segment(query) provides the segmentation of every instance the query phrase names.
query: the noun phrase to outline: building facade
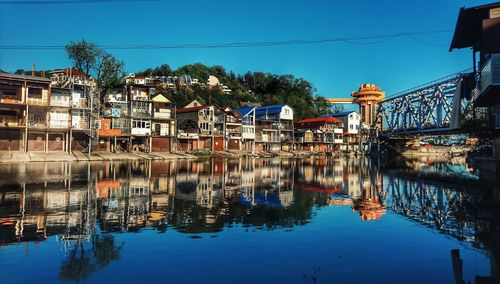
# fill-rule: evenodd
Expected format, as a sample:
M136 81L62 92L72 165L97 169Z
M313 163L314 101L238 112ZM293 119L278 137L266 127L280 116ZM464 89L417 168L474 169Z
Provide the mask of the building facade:
M335 150L339 150L340 146L343 142L343 123L341 120L334 117L320 117L318 118L310 118L299 121L294 124L295 130L295 134L296 150L302 151L321 152L331 152Z
M293 109L287 105L271 105L265 106L257 107L255 111L256 129L256 151L277 151L281 150L288 151L292 149L294 133L293 124Z

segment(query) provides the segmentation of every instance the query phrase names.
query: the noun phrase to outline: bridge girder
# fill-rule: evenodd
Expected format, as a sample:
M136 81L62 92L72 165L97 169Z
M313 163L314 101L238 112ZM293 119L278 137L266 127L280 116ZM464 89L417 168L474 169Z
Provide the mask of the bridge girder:
M462 97L460 87L463 77L466 73L460 73L439 80L381 101L376 115L376 124L385 126L382 133L391 136L406 135L435 132L447 132L456 129L452 125L452 121L458 122L465 113L469 109L470 101Z

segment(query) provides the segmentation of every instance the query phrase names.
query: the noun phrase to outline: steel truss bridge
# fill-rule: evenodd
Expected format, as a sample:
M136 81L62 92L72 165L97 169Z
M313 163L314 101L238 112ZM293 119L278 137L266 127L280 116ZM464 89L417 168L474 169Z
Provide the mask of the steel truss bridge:
M424 134L442 134L456 132L463 132L463 124L474 119L478 116L474 113L472 103L478 92L476 88L469 88L468 85L475 81L472 73L468 71L464 71L459 73L434 81L394 95L380 102L379 107L376 113L376 125L382 125L382 134L389 136L406 136Z

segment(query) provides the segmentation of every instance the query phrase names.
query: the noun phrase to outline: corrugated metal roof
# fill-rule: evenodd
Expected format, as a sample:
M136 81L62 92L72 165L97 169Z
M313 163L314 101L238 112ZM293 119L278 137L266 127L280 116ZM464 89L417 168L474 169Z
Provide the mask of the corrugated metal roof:
M255 107L242 107L237 110L243 115L241 116L245 116L247 115L252 111L257 108Z
M347 112L343 112L328 114L328 116L337 117L341 117L346 116L352 113L356 113L356 111L345 111Z
M458 49L463 48L477 46L481 44L483 31L483 20L490 19L490 9L500 8L500 1L495 3L467 8L461 8L457 20L453 37L450 45L449 52L456 48Z
M257 107L256 110L256 114L264 114L268 113L269 114L273 114L280 113L282 108L288 105L282 104L278 104L280 105L272 105Z
M14 74L4 73L0 73L0 77L11 79L23 80L27 80L38 81L46 82L50 83L51 81L51 80L47 78L39 77L24 75Z

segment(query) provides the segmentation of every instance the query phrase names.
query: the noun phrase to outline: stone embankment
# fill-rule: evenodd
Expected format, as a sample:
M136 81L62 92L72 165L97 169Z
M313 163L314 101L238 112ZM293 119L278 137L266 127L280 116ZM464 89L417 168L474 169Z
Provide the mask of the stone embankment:
M308 157L320 155L332 155L332 153L296 152L277 151L271 152L256 152L254 153L243 151L226 150L228 151L195 151L183 153L178 152L174 153L148 153L142 152L122 153L100 152L94 152L90 154L79 151L73 151L72 153L58 152L30 152L26 153L22 152L0 152L0 164L11 163L42 162L57 162L66 161L73 162L84 161L88 162L101 161L120 161L143 160L165 160L188 159L194 159L211 157L224 158L238 158L242 157L259 158L265 158L282 157L286 158L303 157Z
M197 157L195 155L182 153L144 153L140 152L132 153L121 153L97 152L90 154L84 153L80 151L73 151L72 153L58 152L52 152L48 153L40 152L30 152L26 153L20 152L0 152L0 163L15 163L38 162L43 162L80 161L119 161L142 160L162 160L185 159L192 159Z

